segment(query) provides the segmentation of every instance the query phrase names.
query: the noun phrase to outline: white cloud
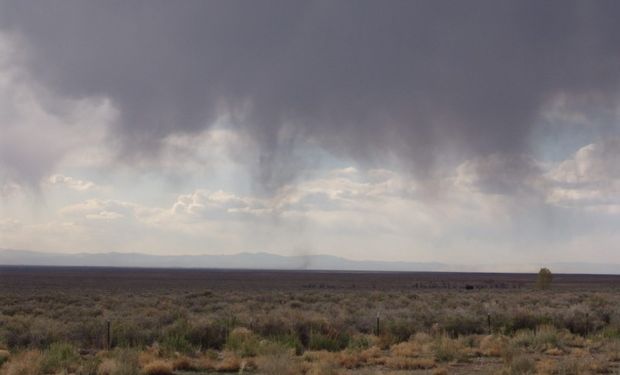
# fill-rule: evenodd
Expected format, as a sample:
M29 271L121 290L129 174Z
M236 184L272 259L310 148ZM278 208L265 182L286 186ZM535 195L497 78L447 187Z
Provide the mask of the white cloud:
M620 205L620 139L612 138L600 142L587 145L578 150L573 157L560 163L548 172L547 176L554 184L548 195L547 201L552 204L565 207L582 208L604 213L616 213L618 205Z
M142 206L132 203L114 200L89 199L83 202L70 205L62 208L59 212L62 217L77 220L114 220L124 218L138 218L148 217L148 213L153 211Z
M550 178L560 183L578 185L608 184L613 183L620 179L620 138L610 138L597 143L593 143L580 148L571 159L566 160L561 163L548 174Z
M260 215L272 212L272 211L263 200L255 198L238 196L229 192L225 192L221 190L213 192L207 190L199 189L190 194L186 194L180 195L172 206L171 213L178 216L192 217L198 219L226 219L227 216L241 214Z
M516 161L497 156L465 162L440 181L441 191L437 196L429 197L420 192L419 184L407 174L387 169L345 168L315 171L296 183L282 188L270 196L245 194L232 190L197 188L181 194L171 192L166 200L139 199L115 190L116 199L108 198L109 191L93 191L85 179L60 175L52 179L56 184L75 186L62 194L80 190L82 195L62 195L66 202L48 219L35 224L23 219L18 231L4 235L2 246L40 249L110 251L141 251L155 253L229 253L258 250L287 254L306 253L328 253L354 258L419 260L469 263L527 259L535 260L548 249L548 254L561 257L563 244L574 244L577 238L591 238L595 222L563 217L557 206L580 207L590 211L604 209L609 213L618 212L620 204L607 201L601 206L600 172L595 173L597 184L586 184L583 177L576 183L566 181L566 168L575 158L584 165L580 152L573 158L550 168L527 157ZM607 233L600 230L599 252L608 251ZM511 194L500 194L497 186L513 185ZM562 238L553 238L554 230L563 232ZM490 179L492 175L501 176L501 181Z
M97 187L95 183L91 181L87 181L67 176L60 174L55 174L49 177L48 181L50 185L54 185L63 186L69 189L77 191L85 191L94 189Z

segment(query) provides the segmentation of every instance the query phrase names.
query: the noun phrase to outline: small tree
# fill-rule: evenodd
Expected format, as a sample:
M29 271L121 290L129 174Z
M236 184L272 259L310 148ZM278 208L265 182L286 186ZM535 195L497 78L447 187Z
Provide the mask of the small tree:
M538 274L536 283L536 287L539 289L544 290L549 289L550 286L553 278L553 276L551 272L548 268L541 268Z

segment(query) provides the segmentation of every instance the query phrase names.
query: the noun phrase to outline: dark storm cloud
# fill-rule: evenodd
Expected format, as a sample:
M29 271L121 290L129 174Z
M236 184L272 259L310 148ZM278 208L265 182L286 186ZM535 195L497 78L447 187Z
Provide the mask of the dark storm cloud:
M153 157L163 136L178 132L193 133L208 127L219 114L235 112L238 125L249 131L261 147L261 178L270 185L288 177L298 158L292 157L298 139L312 140L331 152L365 161L394 157L420 172L429 171L437 154L449 150L471 156L499 153L518 154L528 148L530 129L543 105L558 93L572 94L596 93L602 99L616 104L620 74L620 1L269 1L6 1L0 7L0 28L22 36L32 53L30 71L57 93L77 97L103 94L112 98L121 111L122 119L114 131L127 156Z

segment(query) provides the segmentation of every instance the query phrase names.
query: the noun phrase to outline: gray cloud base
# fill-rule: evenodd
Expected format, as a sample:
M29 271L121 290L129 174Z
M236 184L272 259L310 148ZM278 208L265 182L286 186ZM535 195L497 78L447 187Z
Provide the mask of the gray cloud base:
M257 175L266 186L276 186L295 175L301 159L293 157L299 140L310 140L332 153L366 162L393 156L421 175L431 170L437 157L449 150L471 158L495 153L520 155L532 144L531 131L542 108L557 95L595 95L597 105L617 105L620 74L620 3L616 1L310 1L302 2L280 1L120 1L90 2L69 0L41 2L0 0L0 29L20 36L31 53L27 69L55 93L71 97L108 96L120 110L121 117L112 134L126 157L156 157L162 138L175 133L194 133L212 125L220 115L231 115L236 125L249 132L261 149Z

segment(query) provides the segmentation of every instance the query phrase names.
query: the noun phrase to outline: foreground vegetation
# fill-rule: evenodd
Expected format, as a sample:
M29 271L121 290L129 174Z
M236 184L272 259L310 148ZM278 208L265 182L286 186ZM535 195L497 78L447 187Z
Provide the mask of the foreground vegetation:
M0 373L11 375L67 373L84 374L151 374L232 372L239 373L286 374L462 373L551 374L618 373L620 357L620 295L614 285L600 284L580 288L558 285L543 291L534 289L534 282L517 287L486 278L488 287L471 287L471 281L460 283L447 275L435 274L439 287L425 287L408 276L401 282L376 280L363 273L340 282L331 274L329 284L320 284L327 276L317 275L301 280L282 274L274 274L268 279L276 282L260 284L252 275L227 280L227 275L208 281L171 275L127 278L90 271L64 278L46 269L47 275L17 273L3 283L8 287L0 290ZM106 320L111 325L110 350L106 348Z

